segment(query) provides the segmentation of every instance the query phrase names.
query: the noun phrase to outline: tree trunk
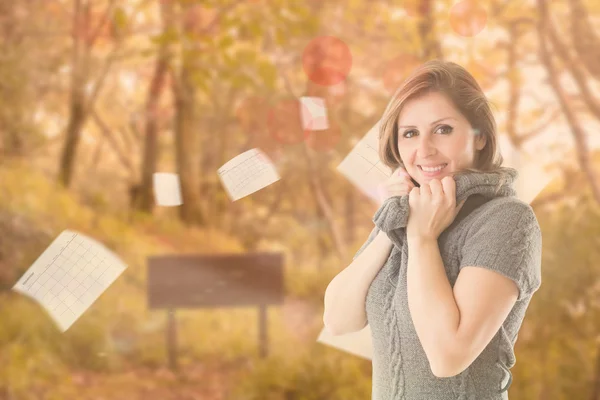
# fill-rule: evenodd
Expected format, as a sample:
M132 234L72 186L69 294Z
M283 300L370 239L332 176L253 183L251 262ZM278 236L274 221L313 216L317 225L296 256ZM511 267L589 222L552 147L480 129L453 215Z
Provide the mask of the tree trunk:
M600 347L598 347L596 353L596 358L594 371L594 375L592 379L592 392L590 400L600 400Z
M174 79L175 115L175 137L176 163L181 185L182 199L183 203L179 209L181 220L188 224L204 224L205 220L200 209L199 178L200 173L199 168L200 164L197 160L199 137L195 124L196 120L195 115L196 100L194 83L192 78L195 68L193 54L189 54L189 49L184 49L181 69L178 79ZM191 35L193 27L188 24L184 24L184 35ZM184 11L190 9L188 5Z
M82 4L81 0L75 0L74 4L73 21L73 40L71 89L69 113L69 119L64 146L62 152L59 169L59 182L66 187L70 186L74 172L73 167L76 156L76 152L80 138L80 134L86 120L85 98L83 88L83 83L86 79L85 70L82 65L84 61L82 57L85 50L85 42L82 37L83 28L90 11L88 4Z
M587 69L595 78L600 80L600 41L589 19L589 14L581 0L570 0L571 20L571 38L573 45L583 64Z
M139 190L139 198L133 200L134 208L146 213L152 213L154 205L153 186L153 174L156 172L158 159L158 111L160 100L164 87L166 75L168 67L169 58L167 42L163 39L159 47L153 75L147 96L145 112L146 124L145 131L143 156L141 172L141 184ZM172 24L172 15L170 2L164 1L158 1L160 8L160 13L163 27L162 30L163 35L170 31Z
M421 40L423 52L422 57L424 60L437 59L443 59L443 55L440 44L436 37L434 24L436 19L433 13L433 0L422 0L419 4L419 24L418 29Z
M66 134L65 144L63 148L60 165L59 181L64 187L69 187L71 183L74 171L73 166L76 156L76 151L80 140L81 130L85 122L86 116L83 102L84 100L79 90L74 90L71 96L70 113L68 126Z

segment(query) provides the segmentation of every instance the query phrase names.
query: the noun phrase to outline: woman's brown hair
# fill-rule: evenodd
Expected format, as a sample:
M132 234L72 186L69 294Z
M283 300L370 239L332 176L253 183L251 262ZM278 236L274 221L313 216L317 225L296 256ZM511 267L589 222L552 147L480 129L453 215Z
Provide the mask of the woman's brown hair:
M456 109L467 119L476 135L482 135L486 142L484 147L475 156L473 168L466 168L463 172L502 172L503 158L499 151L496 135L496 123L488 100L480 86L471 74L463 67L453 62L437 60L430 60L421 65L410 74L394 94L386 109L380 122L379 141L379 153L381 161L393 170L404 166L398 150L398 118L403 107L408 100L430 92L438 92L447 96L451 101Z

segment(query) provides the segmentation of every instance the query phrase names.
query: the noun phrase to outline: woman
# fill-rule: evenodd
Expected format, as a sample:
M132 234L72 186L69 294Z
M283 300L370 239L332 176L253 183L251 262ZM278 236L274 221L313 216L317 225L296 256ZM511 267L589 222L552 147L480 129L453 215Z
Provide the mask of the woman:
M381 204L373 219L375 227L349 266L335 277L326 289L324 320L326 328L335 335L357 331L369 324L373 341L373 400L485 400L508 399L507 391L513 379L509 369L515 364L514 345L529 302L541 284L541 231L532 208L515 197L513 183L517 176L515 169L501 167L502 159L497 150L495 122L486 97L472 76L458 64L434 60L423 64L398 89L383 115L380 134L380 158L395 171L381 189Z

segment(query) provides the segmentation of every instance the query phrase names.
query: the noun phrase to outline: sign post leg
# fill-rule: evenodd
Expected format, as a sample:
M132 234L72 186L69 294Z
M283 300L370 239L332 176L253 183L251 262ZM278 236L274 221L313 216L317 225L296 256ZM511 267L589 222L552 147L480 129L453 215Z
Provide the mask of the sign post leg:
M175 314L175 310L169 308L167 311L168 320L167 331L167 348L169 368L173 371L177 370L177 342L176 331Z
M268 344L267 331L268 324L267 323L267 306L262 303L259 307L259 338L260 358L266 358L268 353L268 347L267 349Z

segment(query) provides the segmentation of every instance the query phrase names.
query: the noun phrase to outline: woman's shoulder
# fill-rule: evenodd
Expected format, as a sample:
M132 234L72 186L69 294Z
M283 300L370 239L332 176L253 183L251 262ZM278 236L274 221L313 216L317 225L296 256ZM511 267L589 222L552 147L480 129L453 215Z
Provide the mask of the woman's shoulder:
M484 203L480 210L485 214L502 213L516 213L521 214L525 212L529 212L534 213L531 205L527 203L515 196L500 196L491 199L485 203Z
M476 225L498 226L507 225L516 228L524 224L536 226L539 230L539 225L534 211L531 205L514 196L503 196L490 199L474 211L476 211L472 222Z

